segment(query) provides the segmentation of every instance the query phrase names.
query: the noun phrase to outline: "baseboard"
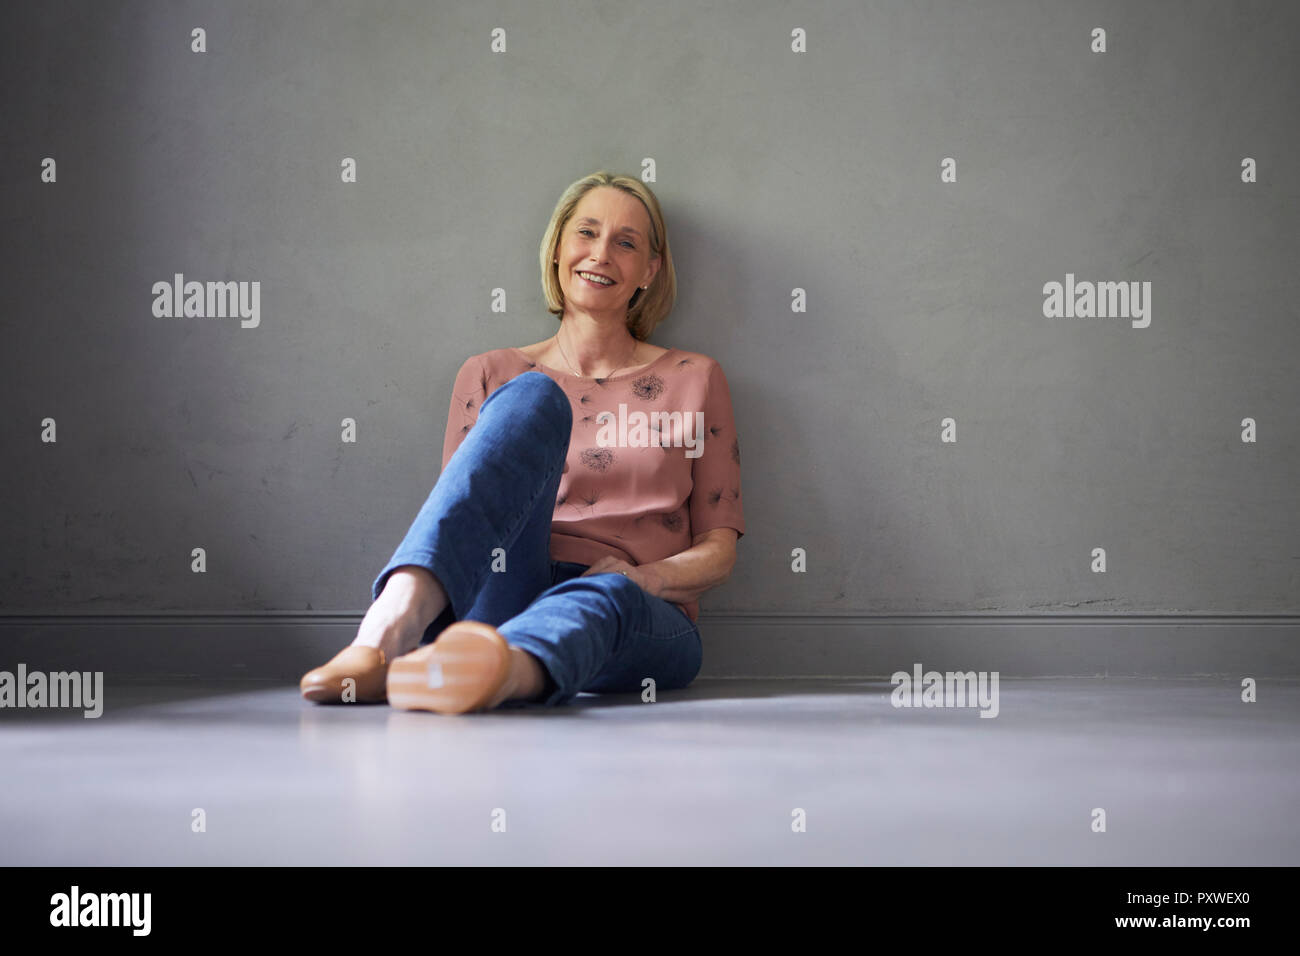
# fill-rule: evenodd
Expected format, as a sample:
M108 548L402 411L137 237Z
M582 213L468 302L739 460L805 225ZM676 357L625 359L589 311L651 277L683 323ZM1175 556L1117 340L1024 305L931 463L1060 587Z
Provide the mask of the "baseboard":
M704 643L703 678L883 677L921 665L925 670L996 671L1003 677L1139 677L1300 678L1300 616L1258 615L1191 616L941 615L893 616L702 612L699 624ZM266 612L235 614L163 612L151 614L46 614L0 615L0 670L12 671L20 661L31 671L102 671L107 679L256 679L296 681L306 670L325 661L354 638L361 613Z

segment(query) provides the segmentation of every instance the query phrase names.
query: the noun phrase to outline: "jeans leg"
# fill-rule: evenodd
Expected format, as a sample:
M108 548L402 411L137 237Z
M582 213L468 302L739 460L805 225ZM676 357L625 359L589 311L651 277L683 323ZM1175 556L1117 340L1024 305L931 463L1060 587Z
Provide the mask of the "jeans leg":
M377 599L392 571L403 565L416 565L432 571L449 597L449 606L426 630L421 643L429 642L452 620L474 619L497 626L524 609L551 581L552 563L549 557L550 526L572 426L570 401L556 383L543 373L529 370L498 388L482 403L478 419L450 460L393 556L372 584L372 597Z
M571 578L547 589L522 612L498 627L508 642L527 650L542 661L550 675L545 705L565 704L580 692L640 692L645 678L653 678L657 689L685 688L698 675L702 662L702 646L698 628L673 604L653 596L620 573L602 573Z

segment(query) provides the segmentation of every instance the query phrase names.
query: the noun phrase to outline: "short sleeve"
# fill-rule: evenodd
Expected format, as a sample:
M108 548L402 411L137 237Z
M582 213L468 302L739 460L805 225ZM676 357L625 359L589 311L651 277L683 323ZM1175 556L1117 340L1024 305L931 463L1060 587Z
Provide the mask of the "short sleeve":
M453 386L444 442L442 465L443 470L477 420L479 409L487 396L487 376L480 356L472 356L461 365Z
M745 531L741 495L739 438L727 380L720 365L714 362L710 369L704 405L704 438L701 455L692 461L692 489L689 502L692 537L716 528L731 527L742 537Z

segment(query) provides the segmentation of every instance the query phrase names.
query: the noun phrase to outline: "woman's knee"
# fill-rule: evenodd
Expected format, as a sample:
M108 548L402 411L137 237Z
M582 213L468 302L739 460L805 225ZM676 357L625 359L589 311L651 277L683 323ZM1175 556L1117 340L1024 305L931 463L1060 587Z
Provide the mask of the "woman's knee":
M573 426L573 412L567 395L550 377L540 372L528 371L515 377L492 392L480 408L479 419L491 418L497 426L506 429L513 439L544 448L554 456L553 462L557 468L566 456Z
M508 389L513 396L517 396L520 405L531 412L556 422L567 439L572 427L572 408L568 397L556 382L544 373L536 371L527 371L517 376L497 391Z

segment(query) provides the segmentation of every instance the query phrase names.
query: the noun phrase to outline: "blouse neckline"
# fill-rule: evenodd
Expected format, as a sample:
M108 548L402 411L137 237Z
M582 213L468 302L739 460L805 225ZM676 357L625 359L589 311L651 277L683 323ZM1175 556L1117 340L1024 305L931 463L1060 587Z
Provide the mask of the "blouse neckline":
M529 363L539 368L547 370L581 382L606 382L619 381L634 376L640 376L648 373L677 350L673 348L669 348L657 358L650 363L637 369L601 379L585 376L578 376L570 372L552 368L532 359L519 348L511 347L512 351Z

